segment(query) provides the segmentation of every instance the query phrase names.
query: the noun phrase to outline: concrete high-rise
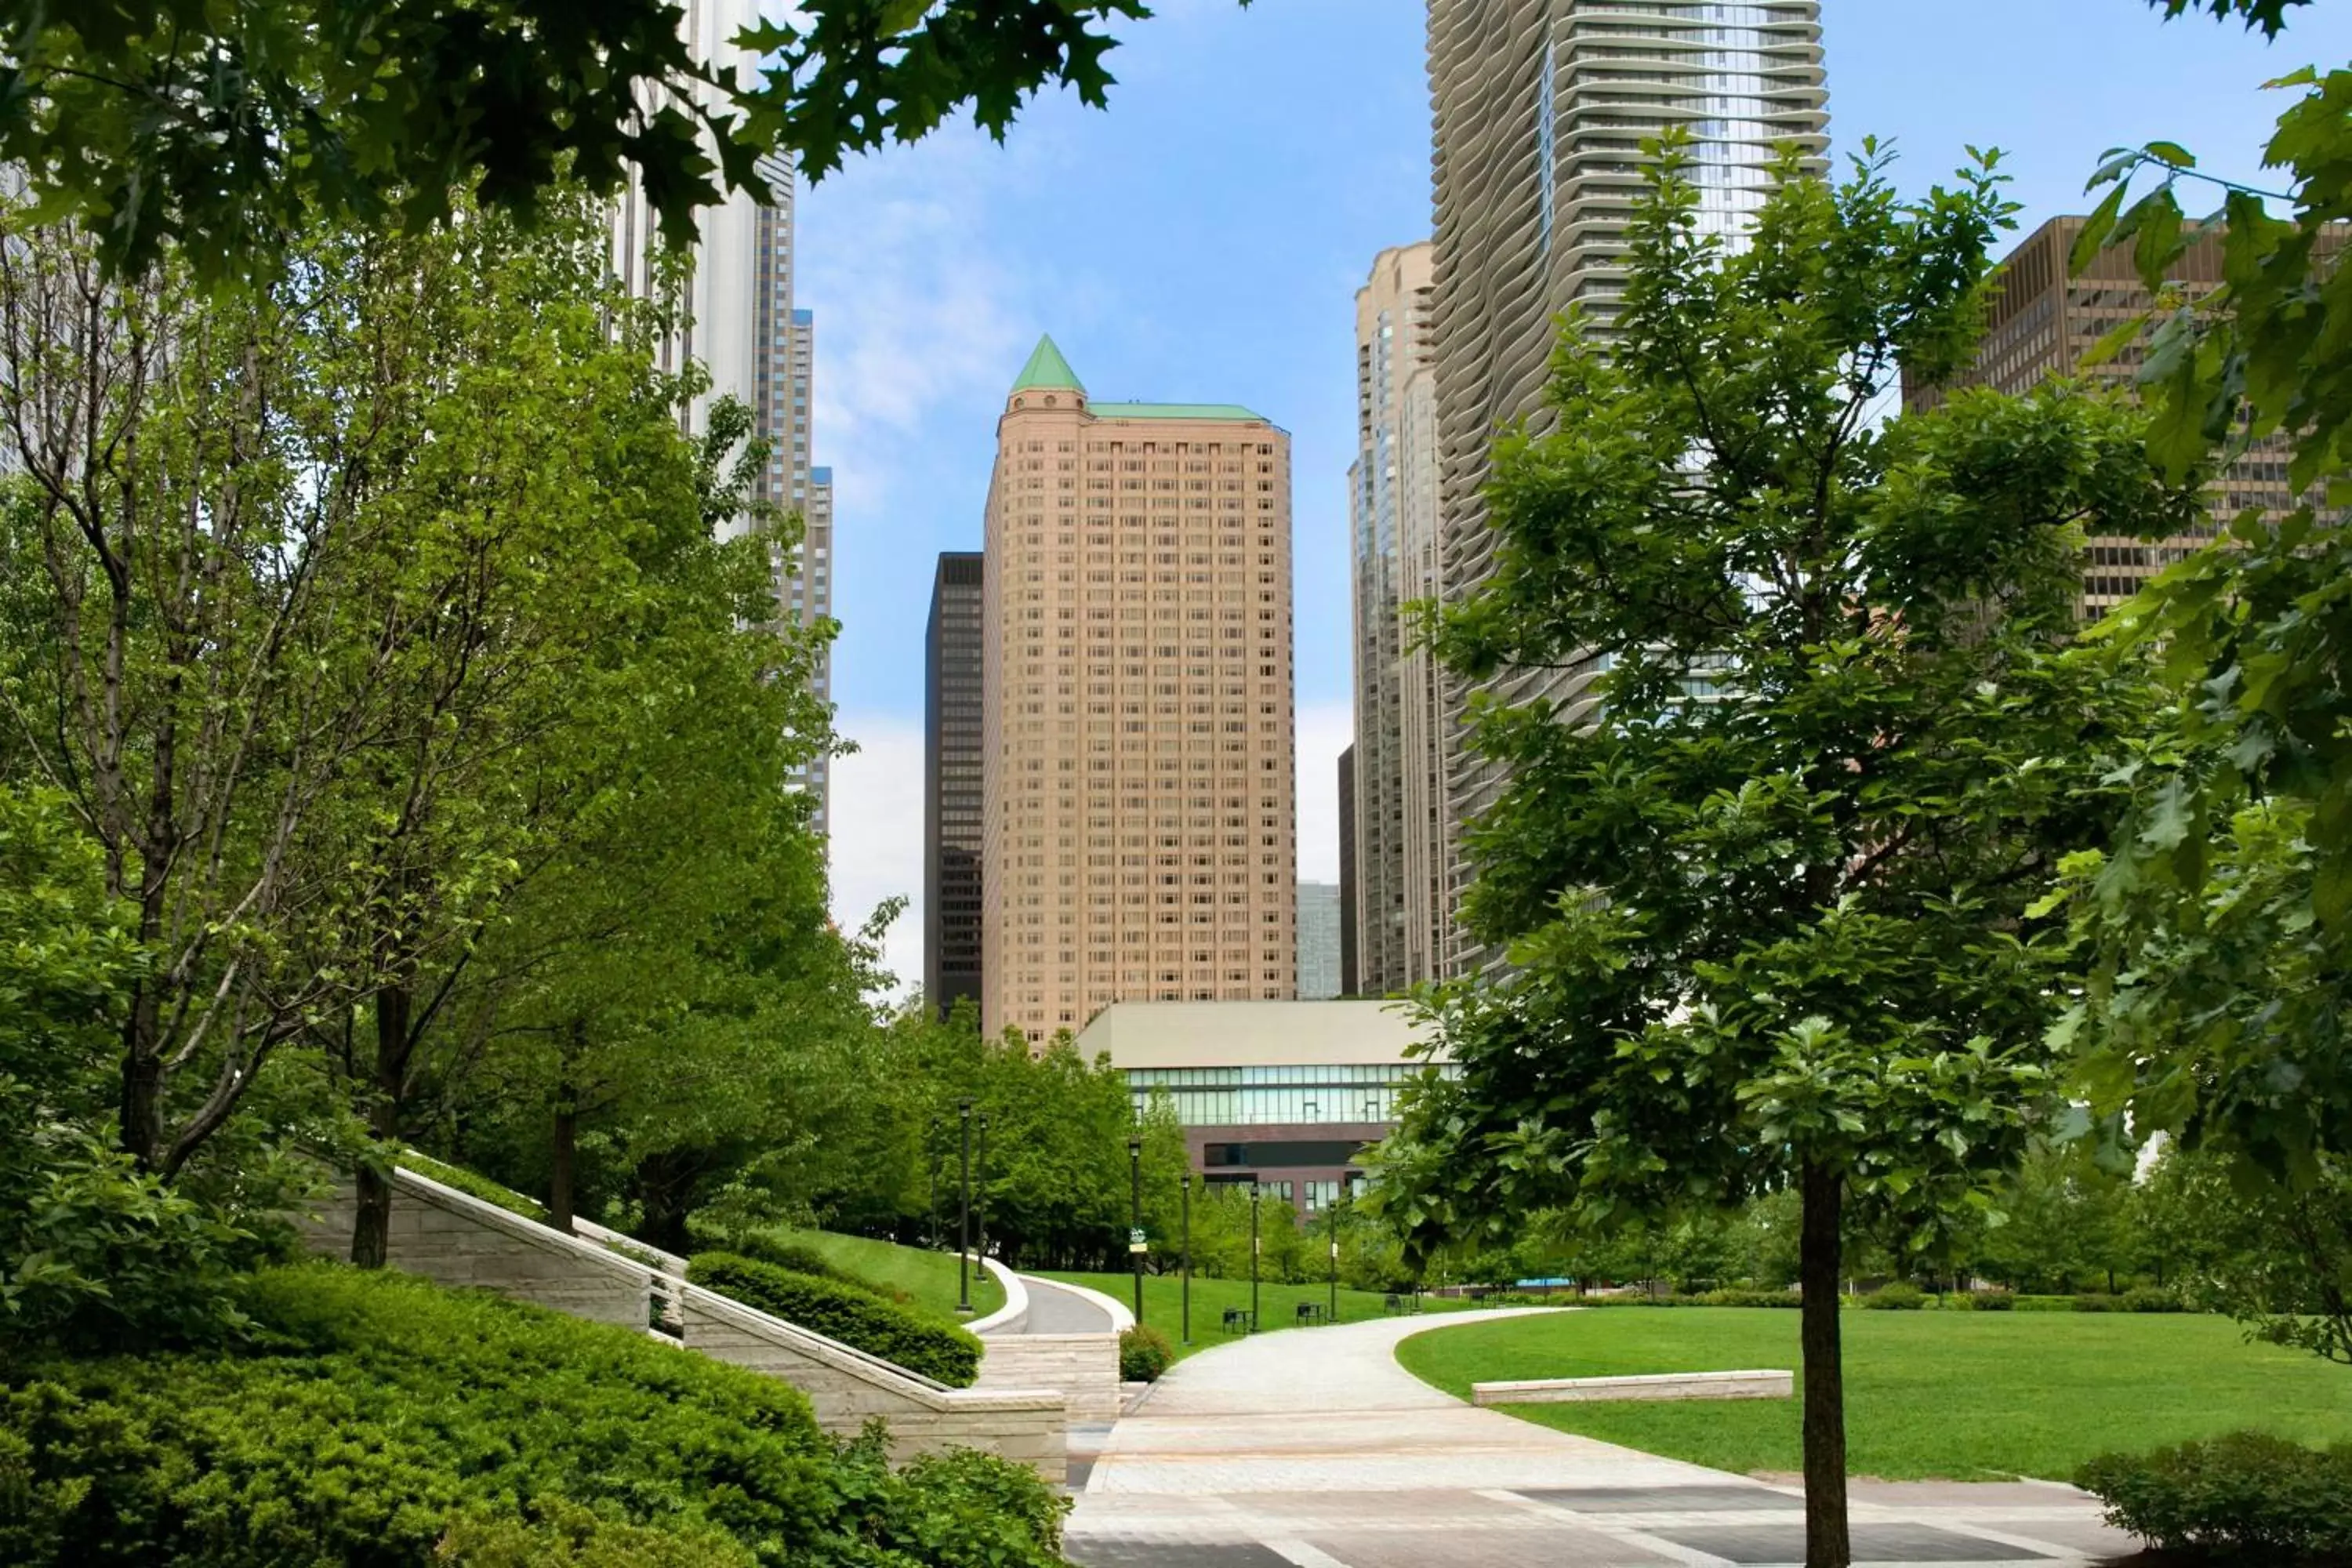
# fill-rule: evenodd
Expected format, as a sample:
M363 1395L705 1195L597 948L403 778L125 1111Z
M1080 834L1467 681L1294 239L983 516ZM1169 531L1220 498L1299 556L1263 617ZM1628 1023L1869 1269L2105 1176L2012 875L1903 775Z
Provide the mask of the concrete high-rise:
M814 468L810 422L814 337L813 315L794 307L794 173L789 163L771 157L759 165L772 197L764 204L736 189L698 215L696 240L686 260L681 319L656 347L657 363L675 372L698 360L709 372L709 384L687 415L689 429L701 430L713 401L730 396L751 409L770 454L756 488L759 500L803 520L799 548L778 552L773 564L779 620L814 624L831 616L832 488L829 470ZM755 0L685 0L679 32L689 54L748 86L756 72L758 58L734 45L736 34L760 21ZM649 297L663 286L662 237L641 184L634 178L614 201L611 220L613 267L625 288ZM812 820L822 836L829 826L829 759L820 755L784 783L813 796ZM830 648L821 652L813 684L819 698L829 697Z
M2145 349L2137 342L2098 366L2084 367L2084 359L2103 337L2151 307L2127 247L2103 250L2078 277L2069 275L2070 254L2086 219L2063 216L2050 220L2016 246L2000 265L1985 333L1974 364L1942 384L1921 384L1906 372L1902 391L1906 410L1932 408L1954 389L1983 385L2011 395L2023 395L2048 378L2086 375L2127 385ZM2210 542L2215 531L2210 526L2196 533L2157 541L2107 535L2085 541L2081 603L2085 618L2095 618L2133 595L2161 570ZM2257 443L2221 474L2211 489L2211 517L2223 521L2247 508L2284 513L2298 504L2286 479L2293 442L2281 434ZM2222 282L2223 230L2213 226L2196 237L2168 278L2191 299L2210 292Z
M983 556L978 552L943 552L939 557L926 639L925 900L924 1000L941 1017L961 998L980 1000L982 973L983 759Z
M1039 1043L1119 1000L1292 999L1296 989L1296 870L1289 437L1261 416L1234 405L1094 403L1050 339L1042 340L1007 396L985 517L982 1013L987 1030L1017 1025Z
M1351 997L1360 994L1359 958L1357 949L1357 837L1355 829L1356 793L1354 775L1354 745L1342 750L1337 766L1340 929L1340 994Z
M1297 996L1301 1001L1333 1000L1342 994L1340 939L1342 914L1339 887L1330 883L1302 881L1297 887Z
M1487 575L1494 546L1482 498L1495 435L1521 419L1543 427L1542 391L1561 312L1580 308L1590 331L1606 333L1623 287L1626 226L1643 178L1640 142L1675 124L1691 130L1703 226L1730 234L1761 204L1778 147L1790 142L1818 164L1828 148L1818 0L1431 0L1428 53L1435 121L1434 332L1442 576L1448 599L1463 597ZM1451 917L1468 873L1461 853L1461 826L1494 800L1503 778L1460 743L1470 690L1449 676L1444 689L1444 839L1432 936L1441 973L1461 973L1492 963ZM1510 700L1549 696L1573 711L1591 672L1525 672L1491 688Z
M1437 668L1409 624L1409 606L1439 597L1437 395L1431 341L1433 246L1423 242L1381 252L1356 301L1359 441L1350 478L1354 647L1353 884L1343 917L1352 924L1356 983L1366 994L1385 994L1434 977L1444 842L1444 718Z

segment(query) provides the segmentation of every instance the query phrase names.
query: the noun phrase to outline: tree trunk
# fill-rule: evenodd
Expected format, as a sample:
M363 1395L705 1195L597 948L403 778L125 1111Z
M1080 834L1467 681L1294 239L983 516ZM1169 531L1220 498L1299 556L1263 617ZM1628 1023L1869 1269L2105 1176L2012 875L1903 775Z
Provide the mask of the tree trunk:
M572 1233L574 1215L578 1098L572 1073L572 1049L581 1035L581 1026L576 1020L569 1026L554 1098L551 1133L549 1215L551 1225L567 1234Z
M154 1043L161 1019L160 1004L152 984L142 982L135 990L125 1026L119 1142L142 1171L152 1172L162 1160L163 1063Z
M389 1171L397 1163L406 1065L411 1043L410 1029L413 996L405 984L386 987L374 997L376 1047L370 1121L383 1169L364 1163L357 1175L358 1202L350 1259L360 1268L382 1268L386 1260L393 1189Z
M1802 1442L1805 1489L1806 1568L1846 1568L1852 1563L1846 1488L1846 1443L1843 1397L1840 1281L1842 1268L1842 1174L1808 1162L1801 1173L1801 1280Z

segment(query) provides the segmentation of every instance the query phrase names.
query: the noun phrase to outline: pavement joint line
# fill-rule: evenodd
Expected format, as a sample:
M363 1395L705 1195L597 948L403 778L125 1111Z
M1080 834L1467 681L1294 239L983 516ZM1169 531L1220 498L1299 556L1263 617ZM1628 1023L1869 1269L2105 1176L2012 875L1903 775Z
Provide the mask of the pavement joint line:
M1269 1550L1286 1558L1299 1568L1349 1568L1345 1563L1302 1540L1268 1538L1262 1542Z
M1958 1534L2043 1554L2044 1558L2055 1558L2062 1561L2080 1554L2059 1544L2027 1535L1993 1529L1983 1525L1938 1519L1933 1521L1936 1527Z
M1584 1513L1537 1499L1525 1497L1504 1489L1482 1489L1475 1495L1519 1506L1532 1512L1571 1524L1668 1559L1685 1568L1739 1568L1736 1562L1655 1536L1637 1528L1626 1528L1621 1521L1627 1516Z

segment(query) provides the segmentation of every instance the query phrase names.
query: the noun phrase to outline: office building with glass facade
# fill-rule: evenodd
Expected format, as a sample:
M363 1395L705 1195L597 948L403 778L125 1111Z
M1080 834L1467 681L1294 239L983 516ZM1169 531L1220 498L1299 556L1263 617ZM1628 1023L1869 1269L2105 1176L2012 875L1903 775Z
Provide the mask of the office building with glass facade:
M1107 1053L1127 1078L1139 1119L1158 1093L1167 1095L1183 1126L1193 1169L1207 1184L1255 1184L1313 1213L1364 1180L1352 1159L1394 1126L1400 1090L1432 1066L1410 1052L1427 1032L1394 1003L1344 1001L1118 1003L1101 1013L1077 1039L1082 1055Z

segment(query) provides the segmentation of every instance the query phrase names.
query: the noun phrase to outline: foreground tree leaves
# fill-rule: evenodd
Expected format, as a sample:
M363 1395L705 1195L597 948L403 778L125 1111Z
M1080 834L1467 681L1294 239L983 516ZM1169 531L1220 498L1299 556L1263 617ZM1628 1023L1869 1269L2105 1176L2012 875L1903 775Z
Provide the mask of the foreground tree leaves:
M1876 150L1836 187L1785 161L1745 243L1734 248L1705 225L1689 148L1670 138L1632 228L1628 281L1606 353L1571 327L1554 363L1554 434L1503 442L1489 494L1497 565L1485 587L1436 618L1434 646L1465 676L1553 668L1590 678L1569 703L1482 704L1473 743L1508 770L1503 795L1469 830L1476 873L1465 914L1484 939L1508 945L1514 973L1439 987L1425 1003L1459 1077L1425 1085L1382 1158L1382 1206L1433 1240L1558 1210L1597 1230L1790 1190L1801 1210L1808 1563L1848 1562L1838 1305L1846 1225L1906 1232L1919 1253L2017 1160L2053 1087L2043 1032L2068 948L2063 927L2026 914L2054 880L2060 851L2100 828L2118 795L2094 760L2142 721L2153 699L2137 666L2069 650L2083 534L2178 532L2196 503L2152 468L2136 414L2060 386L2029 402L1965 393L1938 413L1872 428L1866 414L1900 363L1930 378L1969 355L1992 237L2008 217L1990 155L1919 204L1897 200Z

